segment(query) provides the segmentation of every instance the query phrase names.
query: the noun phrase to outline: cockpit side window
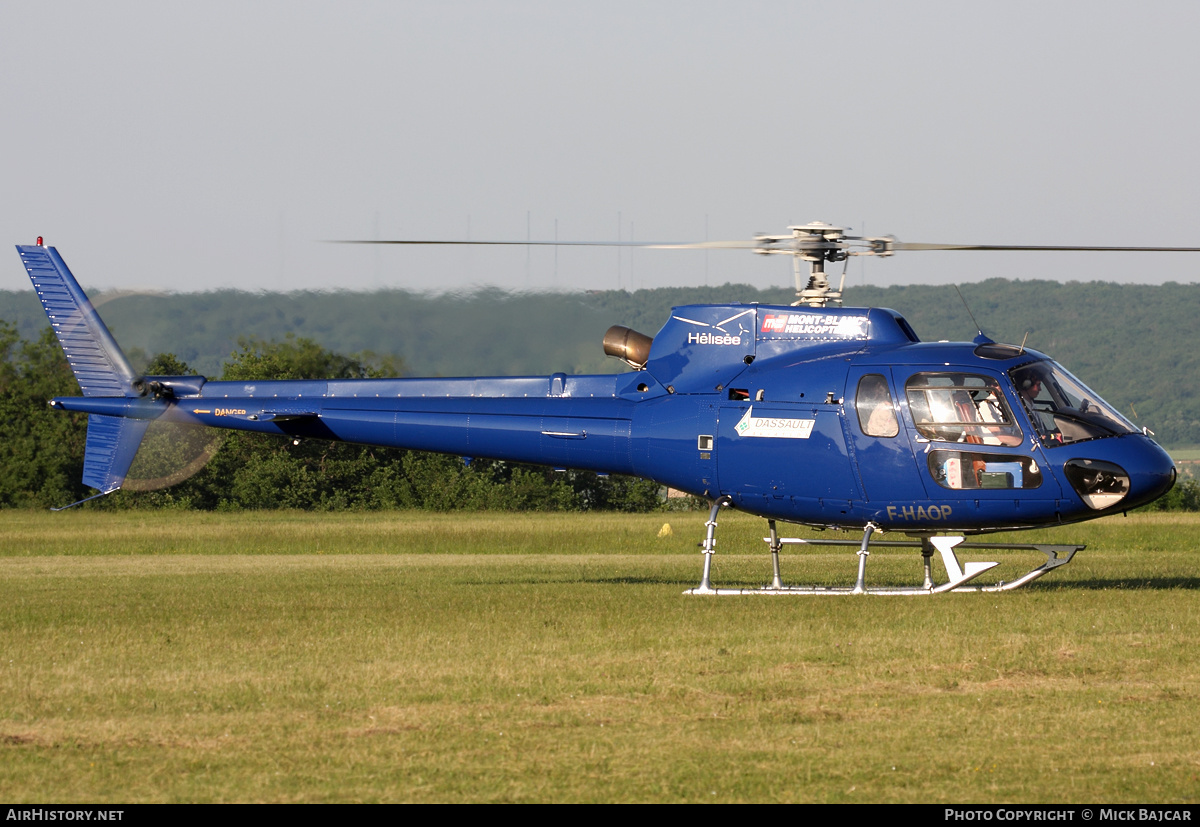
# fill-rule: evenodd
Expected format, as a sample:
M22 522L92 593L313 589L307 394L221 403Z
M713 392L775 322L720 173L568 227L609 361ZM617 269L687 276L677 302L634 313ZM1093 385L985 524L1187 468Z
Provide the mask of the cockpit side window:
M942 373L926 372L913 375L906 384L906 394L914 424L921 435L935 441L1014 446L1022 444L1023 436L1010 411L996 379L983 375L948 372Z
M855 403L860 426L864 434L875 437L895 437L900 432L886 378L878 374L870 374L863 377L858 384Z

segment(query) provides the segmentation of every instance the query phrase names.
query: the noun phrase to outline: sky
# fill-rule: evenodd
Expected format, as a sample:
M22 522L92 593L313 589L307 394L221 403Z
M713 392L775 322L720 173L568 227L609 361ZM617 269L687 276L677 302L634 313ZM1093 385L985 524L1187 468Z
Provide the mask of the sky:
M331 239L739 240L816 220L912 242L1200 246L1200 109L1198 97L1200 4L1193 2L868 2L463 0L164 2L0 0L0 103L5 114L0 156L0 236L21 245L44 235L86 286L181 291L399 288L454 292L485 285L522 290L578 290L734 283L788 286L791 263L742 251L360 247L324 243ZM847 284L969 283L992 277L1142 283L1200 279L1200 254L927 253L850 262ZM29 289L16 252L0 259L0 289Z

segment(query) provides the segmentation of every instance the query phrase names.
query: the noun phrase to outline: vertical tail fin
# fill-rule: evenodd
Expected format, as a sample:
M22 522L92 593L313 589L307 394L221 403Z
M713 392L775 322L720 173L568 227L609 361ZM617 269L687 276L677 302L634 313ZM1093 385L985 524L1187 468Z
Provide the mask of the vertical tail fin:
M40 245L17 247L19 253L62 348L85 397L138 397L141 381L57 251ZM101 492L98 497L121 488L150 420L90 414L88 423L83 482Z
M20 256L85 397L102 396L139 396L137 385L141 381L55 248L36 246L17 246Z

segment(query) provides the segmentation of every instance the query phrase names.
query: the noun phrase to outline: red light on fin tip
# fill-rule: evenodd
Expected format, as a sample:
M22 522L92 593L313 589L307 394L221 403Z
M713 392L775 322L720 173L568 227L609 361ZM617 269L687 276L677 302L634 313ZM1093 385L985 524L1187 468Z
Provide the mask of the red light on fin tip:
M38 238L37 236L37 243L36 241L37 246L43 246L43 237L39 236Z

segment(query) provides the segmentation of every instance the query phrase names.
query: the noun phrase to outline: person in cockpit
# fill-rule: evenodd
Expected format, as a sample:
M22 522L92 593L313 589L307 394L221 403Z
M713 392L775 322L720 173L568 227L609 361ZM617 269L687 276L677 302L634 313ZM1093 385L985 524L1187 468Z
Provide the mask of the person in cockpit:
M1056 423L1052 412L1038 407L1036 403L1042 391L1042 377L1033 366L1024 371L1018 372L1014 377L1019 394L1032 423L1042 436L1044 441L1051 443L1059 443L1063 441L1061 432Z

